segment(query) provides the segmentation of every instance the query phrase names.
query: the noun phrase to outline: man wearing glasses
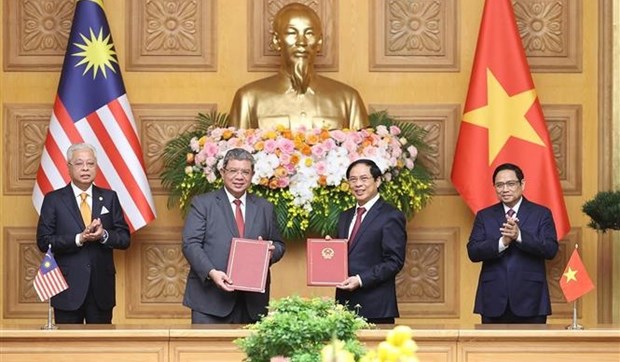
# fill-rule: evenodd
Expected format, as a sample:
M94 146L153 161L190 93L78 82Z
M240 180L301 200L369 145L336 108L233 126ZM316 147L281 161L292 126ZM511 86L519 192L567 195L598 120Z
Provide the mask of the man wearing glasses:
M348 239L348 278L338 285L336 291L336 300L341 304L346 305L373 324L393 324L399 315L396 294L396 276L403 266L405 261L407 239L406 219L403 213L382 199L378 190L381 183L381 171L374 161L366 159L360 159L350 164L346 172L351 191L357 202L356 207L344 211L339 218L337 233L338 238Z
M545 260L554 258L558 250L557 236L551 212L548 208L529 201L522 195L525 188L524 174L518 166L506 162L496 168L493 175L493 185L500 202L477 213L467 247L469 257L472 262L482 262L475 302L474 312L480 314L482 323L546 323L547 316L551 314L551 308L545 268Z
M130 234L119 200L115 191L98 187L93 184L97 171L96 149L91 145L86 143L72 144L67 150L68 170L71 180L67 186L49 193L44 197L37 229L37 245L42 252L46 252L49 245L65 278L69 288L52 298L51 303L54 308L55 320L57 324L81 324L86 323L109 324L112 319L112 311L115 304L115 267L113 257L113 249L127 249L130 245Z
M183 304L191 309L191 320L193 324L221 324L225 323L246 324L257 322L261 314L266 316L269 297L270 278L268 274L264 293L237 291L231 287L231 281L226 272L232 238L237 237L269 240L271 253L270 265L280 260L285 252L285 247L278 229L273 205L264 199L248 193L254 171L254 159L251 153L243 149L237 148L228 151L223 160L223 165L220 171L225 185L222 189L194 197L185 220L183 235L183 254L190 264Z

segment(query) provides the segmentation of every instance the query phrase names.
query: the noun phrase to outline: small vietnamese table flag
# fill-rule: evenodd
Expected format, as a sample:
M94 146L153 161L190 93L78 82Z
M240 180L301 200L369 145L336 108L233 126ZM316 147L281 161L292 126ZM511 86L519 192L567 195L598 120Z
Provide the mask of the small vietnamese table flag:
M552 211L558 237L563 237L569 231L570 227L552 147L542 111L535 89L517 27L511 0L487 0L484 8L466 102L456 146L451 178L455 188L474 213L497 202L492 177L495 168L504 163L514 163L522 169L531 187L525 187L524 195L531 200L547 207Z
M41 301L45 301L67 289L68 289L68 285L62 273L55 260L51 251L51 247L49 247L42 261L39 269L33 281L34 288Z
M563 273L560 280L560 286L567 301L570 302L584 295L595 288L588 274L576 248L575 248Z

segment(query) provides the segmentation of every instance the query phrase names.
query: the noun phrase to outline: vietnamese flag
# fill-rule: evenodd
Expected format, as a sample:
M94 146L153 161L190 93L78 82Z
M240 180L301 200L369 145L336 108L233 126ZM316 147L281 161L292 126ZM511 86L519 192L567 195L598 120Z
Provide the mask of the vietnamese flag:
M594 285L590 278L576 248L572 254L566 267L563 274L560 279L560 286L567 301L570 302L580 297L594 289Z
M509 162L518 165L524 172L526 183L524 195L530 200L548 207L552 212L558 237L563 237L569 231L570 227L548 132L516 24L515 18L510 0L487 0L484 8L468 92L456 147L451 177L454 186L474 213L497 202L492 177L494 169L501 164Z

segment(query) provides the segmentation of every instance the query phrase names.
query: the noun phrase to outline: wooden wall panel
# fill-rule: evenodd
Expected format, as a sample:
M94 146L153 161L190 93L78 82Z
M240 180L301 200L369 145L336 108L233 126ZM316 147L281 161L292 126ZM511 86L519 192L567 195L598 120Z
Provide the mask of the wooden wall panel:
M5 178L4 187L4 193L8 195L20 195L31 194L39 165L52 110L52 105L46 104L5 104L3 117L4 125L4 158L3 162Z
M194 126L199 113L210 113L216 111L216 104L206 104L202 105L194 104L135 104L132 108L141 139L143 154L147 176L153 195L162 194L167 195L161 184L161 173L164 169L163 158L164 149L167 143L181 133L191 130Z
M379 111L385 111L395 119L400 121L411 122L427 131L425 139L430 149L419 153L418 160L429 170L435 181L437 195L454 195L456 192L450 181L450 175L460 116L460 106L456 104L418 104L414 105L392 104L369 104L370 112Z
M459 267L460 253L459 232L458 228L418 228L409 233L408 239L406 263L397 277L397 295L401 319L438 318L446 319L459 318Z
M126 2L127 14L127 42L128 56L127 69L131 71L217 71L217 25L216 0L182 0L178 1L156 0L130 0Z
M582 72L582 25L581 0L513 0L513 6L519 32L530 67L533 72Z
M459 20L457 9L457 1L453 0L438 1L382 0L371 1L369 11L371 15L370 26L370 71L376 71L419 72L442 71L459 71L459 43L457 35Z

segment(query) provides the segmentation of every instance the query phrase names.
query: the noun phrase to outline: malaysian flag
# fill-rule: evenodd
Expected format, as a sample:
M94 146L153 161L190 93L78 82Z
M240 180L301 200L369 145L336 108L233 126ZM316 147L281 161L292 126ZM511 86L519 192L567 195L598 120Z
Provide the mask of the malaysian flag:
M45 301L65 290L69 288L52 254L50 247L44 256L37 274L34 279L33 284L35 290L41 301Z
M65 153L71 144L85 142L96 146L99 171L94 182L99 186L115 190L118 195L131 231L135 231L155 219L155 208L145 171L140 142L122 78L115 48L101 1L78 1L76 7L56 98L33 192L33 203L39 214L45 193L65 186L70 181Z

